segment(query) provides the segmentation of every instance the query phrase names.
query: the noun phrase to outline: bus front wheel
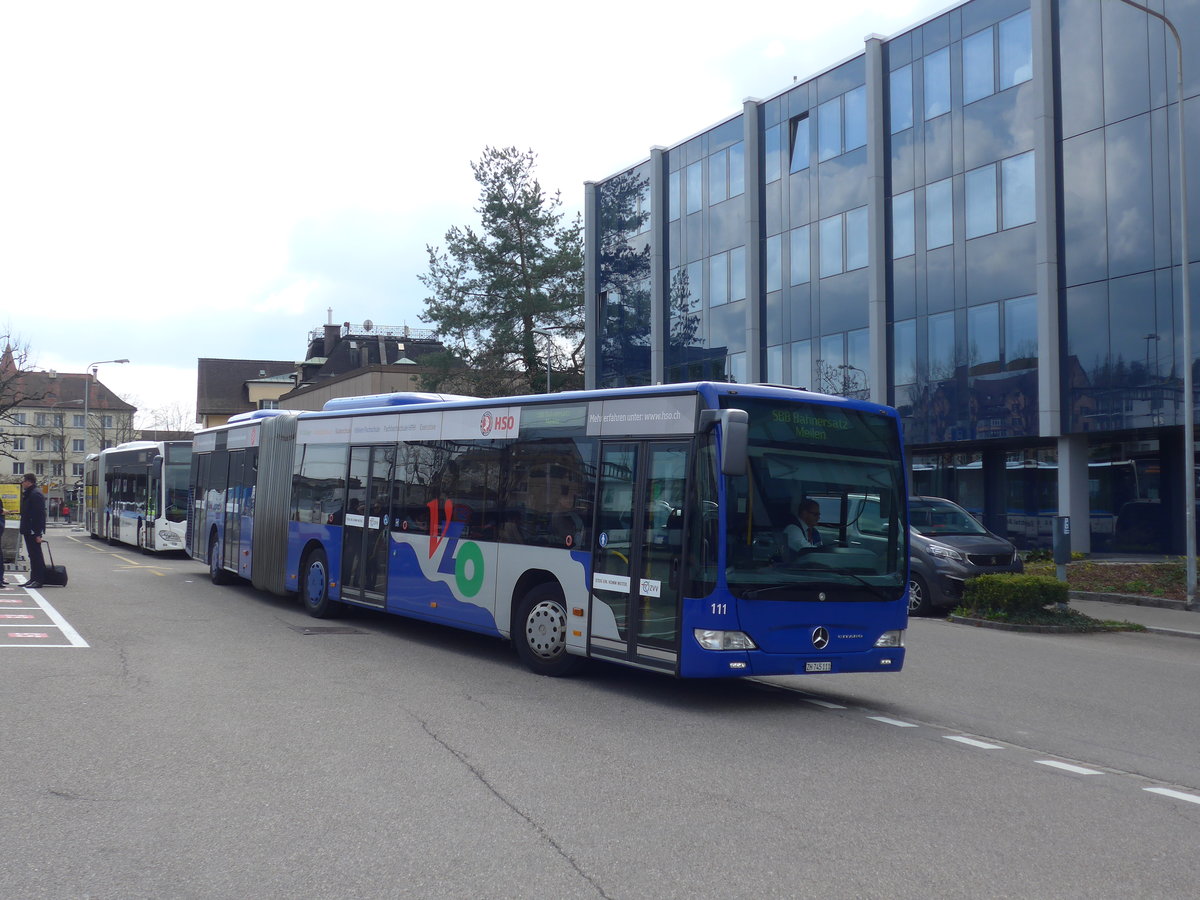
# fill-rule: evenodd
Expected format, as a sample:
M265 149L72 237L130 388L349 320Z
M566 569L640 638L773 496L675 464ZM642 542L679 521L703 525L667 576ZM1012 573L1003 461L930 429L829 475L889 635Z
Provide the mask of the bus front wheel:
M306 555L301 570L301 596L305 608L310 615L317 618L327 618L337 614L342 605L329 597L329 569L326 554L321 548L315 548Z
M518 656L535 673L552 677L565 676L576 670L581 662L580 658L569 654L566 649L567 625L567 611L561 590L554 584L542 584L532 589L521 599L516 616L513 638Z

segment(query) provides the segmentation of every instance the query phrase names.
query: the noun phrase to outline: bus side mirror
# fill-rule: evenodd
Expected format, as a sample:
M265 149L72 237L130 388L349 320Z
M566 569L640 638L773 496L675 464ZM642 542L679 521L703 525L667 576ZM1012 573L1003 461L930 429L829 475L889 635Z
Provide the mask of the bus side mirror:
M719 423L721 427L722 442L721 447L721 473L727 476L741 476L746 474L748 453L748 414L745 410L735 409L702 410L700 414L700 427L703 432Z

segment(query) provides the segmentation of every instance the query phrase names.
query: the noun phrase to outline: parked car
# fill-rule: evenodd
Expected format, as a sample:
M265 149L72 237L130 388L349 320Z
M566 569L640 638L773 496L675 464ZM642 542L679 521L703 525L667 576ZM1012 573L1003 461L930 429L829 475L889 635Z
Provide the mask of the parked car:
M949 500L930 497L911 497L909 502L910 538L909 615L926 615L937 609L957 606L961 600L965 581L975 576L994 573L1023 572L1023 563L1015 546L1007 540L987 530L971 513Z

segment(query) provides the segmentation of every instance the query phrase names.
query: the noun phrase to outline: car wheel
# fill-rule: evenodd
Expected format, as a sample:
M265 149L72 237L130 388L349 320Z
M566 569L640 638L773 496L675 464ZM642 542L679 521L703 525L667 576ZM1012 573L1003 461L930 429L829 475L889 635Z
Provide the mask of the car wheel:
M909 603L908 608L910 616L924 616L932 613L932 605L930 591L924 578L920 574L912 573L909 580Z

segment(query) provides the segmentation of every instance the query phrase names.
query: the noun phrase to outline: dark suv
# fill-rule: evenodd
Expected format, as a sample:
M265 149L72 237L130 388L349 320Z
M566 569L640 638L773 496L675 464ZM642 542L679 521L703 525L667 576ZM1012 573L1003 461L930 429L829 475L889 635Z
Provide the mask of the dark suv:
M946 499L929 497L909 497L910 540L909 615L925 615L937 608L955 607L962 600L964 582L969 578L990 573L1023 573L1023 563L1014 545L1007 540L989 531L965 509Z

